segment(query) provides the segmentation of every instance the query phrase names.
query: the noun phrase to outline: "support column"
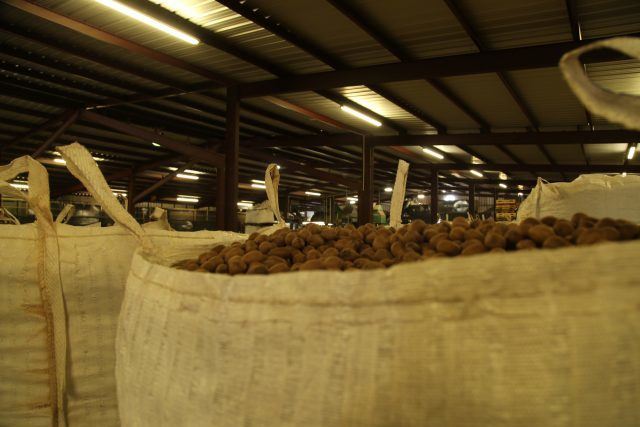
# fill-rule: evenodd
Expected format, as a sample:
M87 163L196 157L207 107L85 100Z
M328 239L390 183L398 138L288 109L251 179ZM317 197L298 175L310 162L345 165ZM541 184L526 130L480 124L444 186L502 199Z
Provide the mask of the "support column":
M219 230L225 230L225 212L224 208L225 204L225 172L224 168L218 167L216 170L216 199L215 203L216 209L216 228Z
M227 94L226 134L225 149L225 194L223 207L225 214L225 230L234 231L238 230L237 212L238 192L239 145L239 113L240 107L237 87L227 87Z
M358 205L358 223L361 225L372 222L373 181L374 151L373 146L366 142L363 136L362 153L362 180L361 191L359 192Z
M475 184L473 183L469 185L468 196L468 213L473 216L475 216Z
M430 211L431 223L433 224L437 223L438 215L438 174L437 170L432 170L430 183L431 185L431 190Z
M127 189L127 210L131 215L135 217L135 204L134 200L136 196L135 191L135 183L136 181L135 170L132 170L129 179Z

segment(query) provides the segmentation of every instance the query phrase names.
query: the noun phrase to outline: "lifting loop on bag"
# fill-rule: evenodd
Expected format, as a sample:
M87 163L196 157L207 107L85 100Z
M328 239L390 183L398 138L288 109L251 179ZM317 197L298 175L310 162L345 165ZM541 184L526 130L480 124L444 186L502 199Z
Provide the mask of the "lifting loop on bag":
M610 121L619 123L630 129L640 130L640 97L624 94L617 94L603 89L592 83L589 79L580 60L580 56L587 52L603 48L609 48L623 53L633 58L640 58L640 39L628 37L618 37L592 43L567 53L562 58L559 65L565 79L574 93L586 107L590 111L604 117Z
M56 230L50 208L50 193L47 169L28 155L13 160L9 165L0 166L0 193L25 201L36 217L36 224L38 232L38 261L37 272L39 291L47 329L47 346L49 357L49 396L52 413L52 426L66 425L65 397L66 393L67 341L66 314L59 271L59 256L57 242L53 242L47 237L56 237ZM12 186L9 181L24 173L28 173L28 191L24 192Z
M280 177L278 166L272 163L273 164L269 164L265 172L265 184L267 196L268 199L276 220L279 225L286 224L280 213L279 204L278 189Z
M141 226L122 206L114 195L95 161L87 149L78 143L73 143L66 146L59 146L58 149L65 161L68 169L77 179L79 179L89 192L116 223L126 229L138 239L146 253L153 253L155 248L151 240L146 234Z
M398 228L402 223L402 210L404 202L409 165L409 163L403 160L399 160L391 201L389 225L394 228Z

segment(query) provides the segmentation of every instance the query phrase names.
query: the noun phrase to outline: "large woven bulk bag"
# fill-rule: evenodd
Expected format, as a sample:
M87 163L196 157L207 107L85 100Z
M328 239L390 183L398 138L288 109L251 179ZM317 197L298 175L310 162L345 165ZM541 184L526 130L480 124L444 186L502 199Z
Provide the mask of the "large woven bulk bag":
M0 225L0 245L3 262L0 266L0 425L15 426L119 426L114 369L116 324L133 251L142 241L145 247L151 247L150 239L169 255L187 256L219 243L226 243L246 237L235 233L213 232L182 233L158 229L144 231L116 200L90 154L79 143L59 148L70 171L83 182L89 191L116 222L114 227L77 227L62 223L72 209L66 208L54 222L51 214L47 171L41 164L27 156L17 159L7 166L0 167L0 193L24 200L35 213L36 223L20 225ZM9 180L21 173L29 173L29 193L22 192L10 186Z
M171 269L154 257L139 253L133 259L118 327L116 372L121 419L125 426L465 426L635 426L640 424L640 267L637 262L640 242L523 253L495 254L412 263L372 272L301 272L262 276L228 276Z
M547 183L539 178L537 185L519 207L517 217L518 221L528 217L541 218L547 216L554 216L560 218L570 218L574 214L580 212L596 217L606 217L623 218L640 224L640 176L631 175L627 176L618 175L612 176L600 174L579 175L573 182Z

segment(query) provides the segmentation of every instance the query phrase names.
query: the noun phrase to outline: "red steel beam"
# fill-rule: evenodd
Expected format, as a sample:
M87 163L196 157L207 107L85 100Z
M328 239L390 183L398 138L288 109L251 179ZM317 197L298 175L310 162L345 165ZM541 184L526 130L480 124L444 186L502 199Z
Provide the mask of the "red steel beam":
M44 143L40 145L32 155L33 158L37 158L41 156L44 151L48 149L77 119L79 114L78 110L67 113L66 119L62 124Z

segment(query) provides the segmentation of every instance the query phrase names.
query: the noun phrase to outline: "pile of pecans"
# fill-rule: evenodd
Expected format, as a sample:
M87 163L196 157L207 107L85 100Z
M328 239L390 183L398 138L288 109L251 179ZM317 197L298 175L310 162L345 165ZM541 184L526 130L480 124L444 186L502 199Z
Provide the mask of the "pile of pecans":
M520 250L551 249L575 245L589 245L601 242L636 239L640 233L639 227L631 222L609 218L597 219L578 213L570 220L547 217L540 219L528 218L520 223L497 223L491 220L469 222L463 217L433 225L418 220L396 230L367 224L357 228L351 225L339 228L322 227L315 224L310 224L298 231L282 229L269 236L253 233L245 243L236 242L229 246L219 245L200 255L198 259L191 259L178 262L173 267L189 270L233 275L240 274L272 274L292 271L373 269L384 268L400 263L440 257L464 256L490 252L500 252Z

